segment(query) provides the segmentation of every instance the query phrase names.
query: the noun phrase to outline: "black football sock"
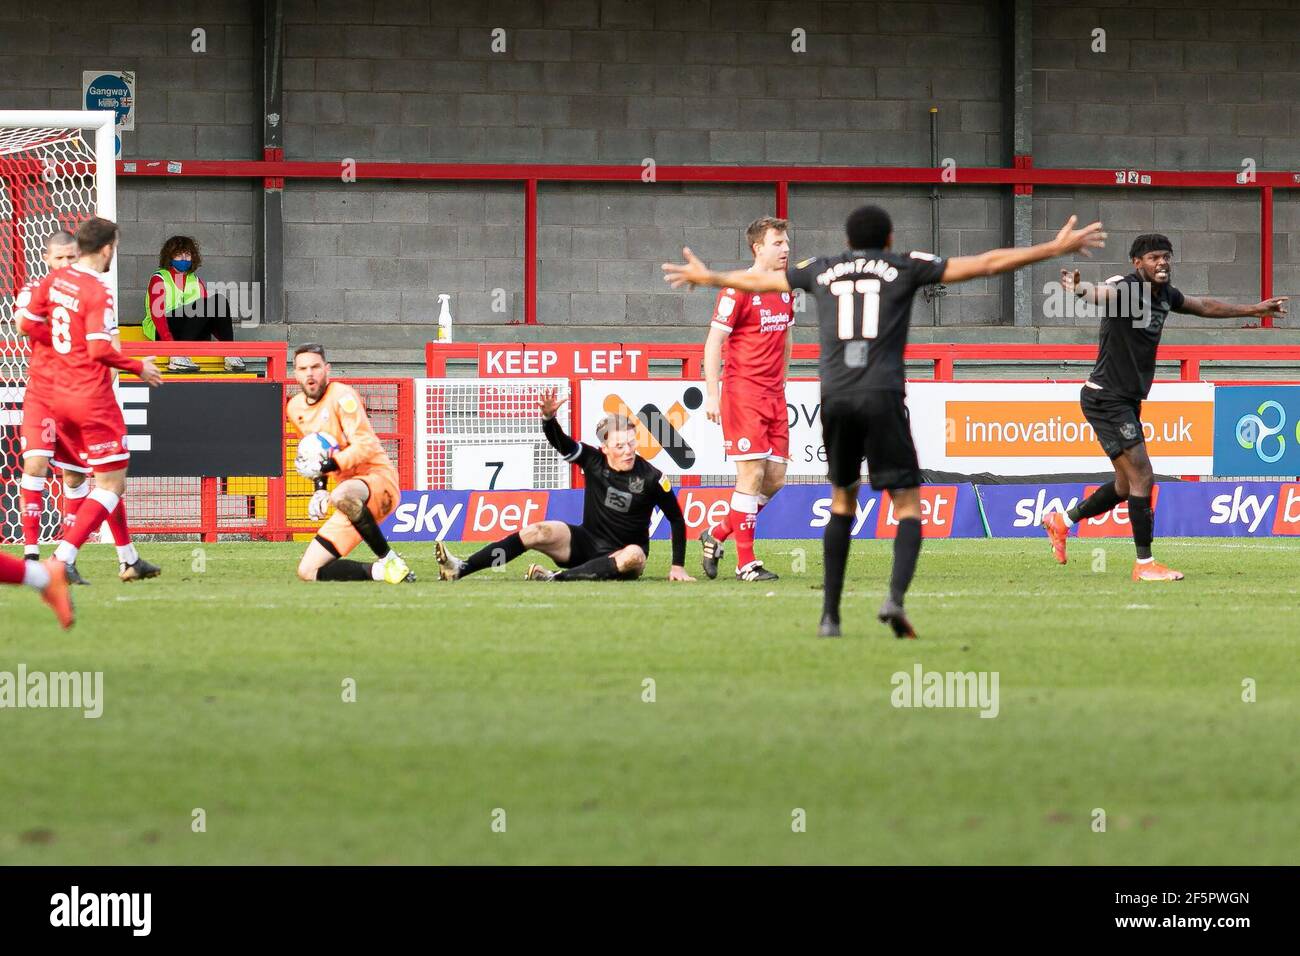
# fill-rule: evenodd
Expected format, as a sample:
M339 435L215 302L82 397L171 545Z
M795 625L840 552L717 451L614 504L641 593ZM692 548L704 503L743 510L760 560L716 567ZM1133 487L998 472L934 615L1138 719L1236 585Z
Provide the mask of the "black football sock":
M1100 515L1110 511L1120 502L1126 499L1118 494L1114 480L1104 485L1098 487L1088 498L1069 509L1065 512L1073 523Z
M349 519L356 530L378 558L383 559L389 554L391 549L386 539L368 508L363 505L357 518Z
M615 559L611 555L594 559L570 569L564 570L556 574L553 580L582 581L603 580L616 578L620 576Z
M514 533L482 548L464 561L458 576L463 577L490 567L502 565L518 557L528 550L523 544L519 533Z
M840 603L847 560L850 547L853 516L832 513L826 526L823 539L824 573L823 616L839 622Z
M899 605L903 605L905 596L914 575L922 543L922 524L920 518L905 518L900 520L894 542L893 555L893 563L890 585L890 598Z
M1151 546L1153 539L1153 515L1150 496L1142 496L1130 495L1128 502L1129 517L1138 560L1146 560L1152 557Z
M348 559L335 559L321 567L317 572L317 580L326 581L348 581L361 580L368 581L373 580L370 563L364 563Z

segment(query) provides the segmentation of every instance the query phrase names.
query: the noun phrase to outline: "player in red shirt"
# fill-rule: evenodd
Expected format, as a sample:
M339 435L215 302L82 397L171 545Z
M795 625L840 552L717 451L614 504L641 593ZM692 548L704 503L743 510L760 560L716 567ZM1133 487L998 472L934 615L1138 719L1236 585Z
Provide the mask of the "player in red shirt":
M128 458L125 424L113 390L113 369L130 372L156 388L163 380L151 361L126 358L112 344L117 324L114 297L104 278L117 248L118 226L98 217L83 222L76 234L79 256L75 264L50 273L38 283L18 318L20 331L32 338L35 349L44 345L31 366L52 386L43 398L54 440L85 454L84 461L96 475L96 488L87 496L55 552L56 560L74 564L80 546L105 519L113 523L125 490ZM119 552L123 581L156 576L160 569L141 560L127 537L126 553Z
M51 463L61 471L63 490L63 534L67 533L75 522L80 506L92 489L86 479L92 472L84 449L71 447L53 426L53 416L49 409L50 396L59 388L53 374L52 345L37 338L32 340L24 402L21 435L23 474L20 484L25 558L38 561L40 525ZM150 576L153 566L139 560L130 539L125 506L123 501L110 517L108 523L121 563L128 567L127 579ZM51 272L73 264L79 256L75 235L59 230L46 239L43 260ZM16 318L26 318L37 326L43 321L26 313L26 308L41 279L34 279L17 295ZM67 567L70 584L88 584L74 564ZM114 328L114 346L117 342L117 332Z
M68 448L51 427L52 417L48 410L48 396L54 387L45 354L52 347L33 340L31 347L20 437L24 472L20 481L24 550L27 560L39 560L39 532L51 461L62 471L65 522L74 520L77 509L90 488L85 479L91 470L81 458L81 450ZM69 266L76 261L78 254L75 236L59 230L46 239L42 259L50 272ZM40 278L34 279L17 294L15 305L16 319L22 319ZM75 584L78 578L70 568L70 580Z
M779 576L764 567L753 552L757 514L784 485L789 458L789 431L784 381L793 343L794 312L790 292L748 293L725 287L719 295L705 346L704 363L707 393L705 403L706 418L722 425L725 454L736 463L737 479L727 518L701 535L704 574L715 579L725 540L734 535L737 553L736 576L741 581L773 581ZM789 254L788 221L765 215L749 225L745 235L755 259L750 271L785 271ZM724 342L726 346L726 370L722 390L718 387Z

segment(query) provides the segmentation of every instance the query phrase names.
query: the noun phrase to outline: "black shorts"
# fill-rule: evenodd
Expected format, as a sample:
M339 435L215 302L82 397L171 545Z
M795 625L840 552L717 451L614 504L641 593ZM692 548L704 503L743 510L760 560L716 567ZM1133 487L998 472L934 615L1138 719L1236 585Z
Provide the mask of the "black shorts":
M1102 390L1084 386L1081 390L1080 402L1085 418L1092 427L1104 452L1114 461L1124 450L1145 442L1140 417L1141 401L1114 396Z
M849 488L861 480L861 463L866 458L871 488L878 490L918 487L922 483L918 461L910 428L910 418L902 392L889 390L865 390L857 394L834 396L824 399L821 410L822 432L828 460L828 477L834 487Z
M594 559L607 556L622 549L624 545L616 545L600 540L580 525L566 523L570 533L570 554L566 561L555 561L557 566L567 569L576 567ZM634 573L620 574L620 579L631 580L640 576L640 572ZM648 553L648 544L642 548Z

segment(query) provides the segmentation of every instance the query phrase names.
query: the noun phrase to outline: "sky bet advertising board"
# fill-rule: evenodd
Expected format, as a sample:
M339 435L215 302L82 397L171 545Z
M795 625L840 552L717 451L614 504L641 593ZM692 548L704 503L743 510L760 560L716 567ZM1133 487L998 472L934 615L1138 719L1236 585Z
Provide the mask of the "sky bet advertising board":
M493 541L541 520L582 521L582 489L508 491L404 491L400 506L381 526L392 541ZM1184 536L1259 537L1300 535L1300 482L1169 482L1157 485L1153 495L1156 535L1165 537ZM1036 538L1044 535L1039 523L1047 512L1067 509L1090 495L1096 484L956 485L922 486L923 536L930 538L971 538L988 536ZM820 539L830 516L829 485L787 485L762 512L755 532L758 539ZM726 516L732 488L680 488L677 492L691 540ZM893 538L898 523L887 495L862 489L851 533L857 538ZM1125 503L1108 514L1083 521L1070 532L1080 537L1128 537L1132 534ZM669 525L656 510L652 524L652 539L669 539Z
M581 522L584 491L577 489L516 491L404 491L400 505L381 527L391 541L491 541L522 530L526 525L544 520L558 520L576 524ZM755 532L758 538L819 539L830 516L830 490L828 485L788 485L763 511ZM973 485L927 485L922 488L922 523L924 537L983 537L985 533ZM680 488L677 493L691 540L726 517L733 488ZM899 525L888 494L862 489L851 533L858 538L893 538ZM652 540L669 540L671 528L656 509L651 526Z

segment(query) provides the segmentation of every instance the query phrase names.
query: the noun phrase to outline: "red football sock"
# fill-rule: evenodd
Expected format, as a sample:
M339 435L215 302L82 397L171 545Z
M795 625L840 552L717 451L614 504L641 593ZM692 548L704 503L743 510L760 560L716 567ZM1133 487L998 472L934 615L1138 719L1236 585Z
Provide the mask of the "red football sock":
M120 548L131 544L131 537L129 533L124 500L121 500L115 510L109 515L107 520L115 545Z
M21 498L21 522L25 549L32 549L38 546L40 535L40 527L47 479L43 477L32 476L24 474L20 480Z
M91 490L88 482L84 482L75 489L64 486L63 493L62 523L60 534L60 538L67 538L71 531L75 526L78 513Z
M0 583L16 585L24 583L25 571L25 561L6 553L0 552Z
M732 495L729 519L734 534L736 550L736 569L741 569L756 560L754 553L754 533L758 508L757 496L737 492Z
M733 533L733 527L731 521L731 511L722 522L710 529L710 532L717 541L726 541Z
M69 561L75 560L77 551L100 525L119 505L118 495L97 487L86 498L77 513L74 527L63 539L56 551L56 555L60 560Z

